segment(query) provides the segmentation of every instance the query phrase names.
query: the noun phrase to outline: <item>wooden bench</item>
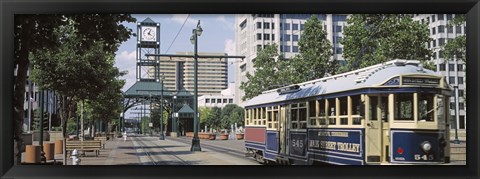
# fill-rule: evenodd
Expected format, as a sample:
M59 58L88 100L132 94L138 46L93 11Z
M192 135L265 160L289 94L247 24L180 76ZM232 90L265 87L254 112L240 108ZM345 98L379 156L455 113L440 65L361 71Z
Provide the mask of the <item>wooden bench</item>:
M94 137L94 140L98 140L102 142L101 143L102 149L105 149L105 144L107 140L107 137L105 136L102 136L98 137Z
M100 151L102 147L102 142L99 140L89 140L81 141L75 140L77 141L66 141L66 150L69 154L71 153L67 151L72 151L76 149L79 151L94 151L97 157L98 157Z

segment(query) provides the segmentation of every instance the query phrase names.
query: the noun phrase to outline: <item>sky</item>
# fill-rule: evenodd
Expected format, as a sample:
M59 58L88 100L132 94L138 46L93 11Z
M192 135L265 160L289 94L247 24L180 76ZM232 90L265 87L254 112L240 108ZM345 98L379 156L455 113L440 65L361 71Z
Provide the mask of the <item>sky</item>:
M202 35L198 38L198 52L224 52L230 55L235 55L235 35L234 14L214 14L210 15L206 14L135 14L131 15L136 18L138 23L144 20L148 17L154 21L160 23L160 54L174 54L177 52L193 52L194 48L190 41L192 33L192 29L196 28L197 23L199 19L203 31ZM135 62L137 37L132 37L121 45L116 53L116 61L115 65L121 71L128 71L128 74L121 78L126 80L126 84L122 90L126 91L136 82L136 66ZM233 82L234 78L234 63L228 63L228 83ZM137 27L136 23L124 23L122 24L132 29L136 33ZM233 62L236 59L229 59ZM178 37L174 40L178 32ZM184 22L185 24L182 29Z

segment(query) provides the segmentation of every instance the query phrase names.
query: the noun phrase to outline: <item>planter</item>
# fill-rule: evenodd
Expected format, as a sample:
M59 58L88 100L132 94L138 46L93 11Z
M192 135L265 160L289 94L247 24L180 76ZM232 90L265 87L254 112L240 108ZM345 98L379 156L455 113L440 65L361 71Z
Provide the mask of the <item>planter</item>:
M216 139L216 135L214 134L210 134L209 137L210 140L215 140Z
M40 146L28 145L26 145L25 163L40 163Z
M240 134L236 134L236 138L237 140L241 140L244 139L244 134L242 133L238 133Z
M54 160L54 143L44 143L43 146L44 155L47 161L50 160Z
M228 134L220 134L219 139L220 140L228 140Z

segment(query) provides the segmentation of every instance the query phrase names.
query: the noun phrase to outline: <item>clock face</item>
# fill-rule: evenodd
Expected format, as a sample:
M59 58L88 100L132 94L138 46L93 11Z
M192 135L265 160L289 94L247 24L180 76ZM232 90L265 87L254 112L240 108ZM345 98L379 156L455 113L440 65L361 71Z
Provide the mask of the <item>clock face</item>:
M141 38L142 41L155 41L157 40L156 36L157 36L156 28L154 27L142 27L141 30L142 35Z

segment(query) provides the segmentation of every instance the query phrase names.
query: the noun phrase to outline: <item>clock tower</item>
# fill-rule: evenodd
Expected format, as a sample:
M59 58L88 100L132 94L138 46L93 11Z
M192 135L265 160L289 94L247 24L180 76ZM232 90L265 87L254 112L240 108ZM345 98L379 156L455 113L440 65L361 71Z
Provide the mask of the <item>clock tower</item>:
M154 57L152 56L148 57L144 54L160 54L160 23L155 22L149 18L147 18L143 21L137 23L137 36L136 67L136 77L137 81L158 82L160 78L159 57Z

